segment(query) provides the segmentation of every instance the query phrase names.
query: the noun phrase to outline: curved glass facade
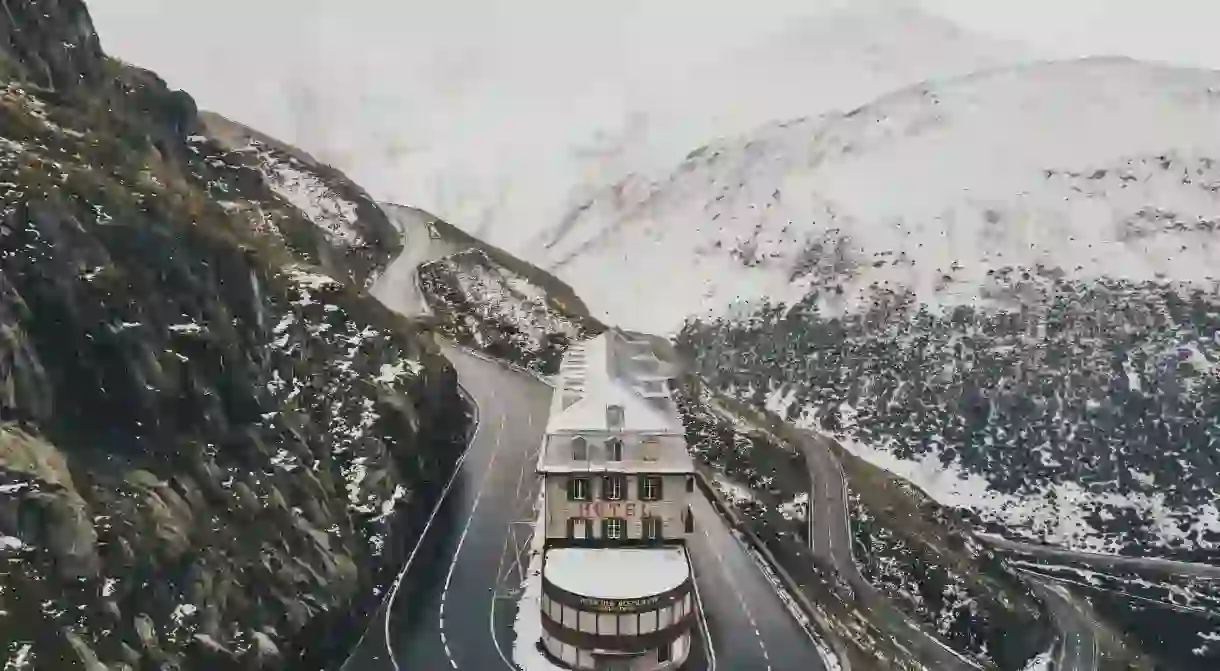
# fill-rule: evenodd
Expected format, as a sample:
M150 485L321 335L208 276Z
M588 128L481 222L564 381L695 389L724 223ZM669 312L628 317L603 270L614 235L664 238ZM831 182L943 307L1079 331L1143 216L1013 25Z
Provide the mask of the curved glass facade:
M696 615L691 579L664 593L629 599L610 600L585 597L559 588L543 575L541 606L544 644L552 656L575 668L595 668L597 657L617 657L619 667L644 671L670 668L684 660L689 650L691 629Z

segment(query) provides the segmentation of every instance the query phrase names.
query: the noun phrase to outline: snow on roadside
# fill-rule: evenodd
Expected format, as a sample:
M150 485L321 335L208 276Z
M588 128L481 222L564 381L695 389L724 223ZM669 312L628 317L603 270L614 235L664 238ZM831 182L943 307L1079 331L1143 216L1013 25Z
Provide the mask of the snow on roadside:
M541 577L543 565L543 542L545 538L543 509L543 494L540 493L535 504L538 514L530 546L528 567L522 586L522 595L517 603L517 612L514 623L514 637L512 659L516 666L524 671L563 671L544 656L537 646L542 636L541 607L542 585Z
M843 668L839 659L826 642L815 633L815 629L807 614L800 607L788 589L781 581L764 557L755 548L747 546L748 553L770 584L793 618L806 633L814 645L826 671L842 671Z
M723 474L717 471L712 473L712 483L720 493L730 500L735 505L739 505L751 502L757 502L757 499L748 487L733 481Z
M782 503L777 506L779 513L787 520L793 520L804 522L808 521L809 497L808 492L801 492L796 495L790 500Z
M1201 657L1209 654L1220 645L1211 645L1214 644L1220 644L1220 631L1200 633L1197 636L1204 642L1191 650L1193 655Z
M1032 659L1021 671L1051 671L1052 650L1047 650Z

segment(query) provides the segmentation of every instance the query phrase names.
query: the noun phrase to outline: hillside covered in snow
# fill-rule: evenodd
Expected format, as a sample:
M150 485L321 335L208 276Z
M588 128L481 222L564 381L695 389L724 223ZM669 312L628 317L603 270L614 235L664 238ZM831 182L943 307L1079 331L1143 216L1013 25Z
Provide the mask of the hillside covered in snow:
M1214 274L1220 263L1220 123L1220 73L1148 65L1124 59L1092 59L1002 69L899 91L845 114L772 124L749 137L698 149L664 181L628 181L589 203L554 232L547 251L553 270L589 301L593 313L641 330L675 332L694 355L700 372L720 388L841 433L846 444L932 493L941 502L976 511L979 525L1037 540L1100 551L1213 555L1220 543L1218 424L1220 298Z
M555 374L569 343L597 336L605 327L589 318L583 304L564 284L494 248L479 244L422 265L418 271L420 288L440 333L460 344L522 366L537 373L546 375Z
M199 113L206 135L229 150L229 158L258 175L281 203L294 208L317 228L293 232L292 237L312 236L321 237L330 253L316 260L331 270L341 267L352 267L358 275L352 278L369 289L381 271L402 248L393 225L386 214L364 189L335 168L322 163L299 149L215 113L206 111ZM232 199L222 199L217 202L231 212L250 207ZM284 236L271 225L267 230ZM266 217L265 213L259 210L258 217Z
M765 299L793 301L818 288L833 289L824 296L823 309L847 312L869 302L874 287L909 288L931 305L1011 305L1013 298L985 295L990 273L1006 267L1058 269L1072 278L1176 279L1207 282L1218 257L1213 243L1220 206L1220 127L1214 120L1220 97L1220 73L1154 66L1121 59L1092 59L1003 69L898 91L850 112L771 124L744 138L702 146L662 179L629 178L589 199L550 231L539 259L587 299L595 314L647 332L674 332L688 315L724 315L732 304Z

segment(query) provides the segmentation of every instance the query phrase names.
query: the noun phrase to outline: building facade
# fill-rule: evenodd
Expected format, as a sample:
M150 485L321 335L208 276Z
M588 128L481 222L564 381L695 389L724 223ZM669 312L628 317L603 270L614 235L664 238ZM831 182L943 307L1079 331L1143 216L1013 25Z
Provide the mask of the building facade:
M572 668L647 671L678 668L689 653L696 612L686 538L694 529L687 498L693 491L693 462L686 447L684 428L667 383L674 369L659 358L652 344L612 329L602 336L570 347L560 366L546 434L538 457L538 471L543 479L545 536L542 584L543 645L552 658Z

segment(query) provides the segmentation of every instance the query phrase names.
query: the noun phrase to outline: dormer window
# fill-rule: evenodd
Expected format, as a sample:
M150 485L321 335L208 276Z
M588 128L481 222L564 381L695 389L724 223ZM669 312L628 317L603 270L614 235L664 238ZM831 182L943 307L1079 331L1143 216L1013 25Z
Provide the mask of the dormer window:
M583 437L577 436L571 440L572 452L572 459L579 461L588 461L588 443Z
M654 437L645 437L640 442L640 455L642 460L647 461L657 461L659 457L659 440Z
M606 441L606 457L608 461L622 461L623 457L623 443L621 439L616 438L612 438Z
M610 431L620 431L623 429L624 417L623 407L618 405L610 405L606 407L606 422Z

